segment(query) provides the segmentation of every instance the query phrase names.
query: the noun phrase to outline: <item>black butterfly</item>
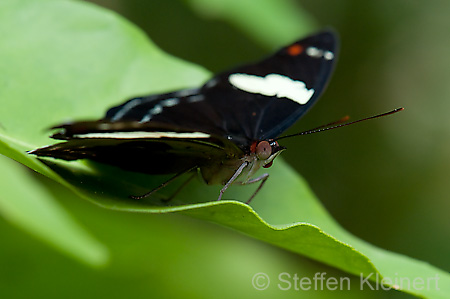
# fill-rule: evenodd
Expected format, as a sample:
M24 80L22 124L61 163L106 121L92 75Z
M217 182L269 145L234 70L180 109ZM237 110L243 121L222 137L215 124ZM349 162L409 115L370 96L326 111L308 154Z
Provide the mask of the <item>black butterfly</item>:
M271 167L273 159L285 149L277 143L276 138L302 116L316 102L329 80L336 58L337 38L333 32L322 32L303 39L283 48L264 60L237 68L217 75L198 88L134 98L108 111L105 118L97 121L75 122L54 127L62 130L50 137L68 141L30 151L32 154L67 160L88 159L117 166L129 170L151 174L176 174L173 178L140 198L157 191L182 174L199 169L207 184L223 184L218 200L232 183L248 184L262 182L247 203L251 200L262 187L269 175L265 174L255 178L251 178L260 167Z

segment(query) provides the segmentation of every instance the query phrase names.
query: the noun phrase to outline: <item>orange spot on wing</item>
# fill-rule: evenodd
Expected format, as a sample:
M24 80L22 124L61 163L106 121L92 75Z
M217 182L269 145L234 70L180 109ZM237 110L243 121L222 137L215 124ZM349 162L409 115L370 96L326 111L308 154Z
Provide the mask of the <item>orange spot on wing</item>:
M304 50L303 46L302 46L298 44L294 44L287 48L287 51L290 56L295 56L300 55L303 51Z

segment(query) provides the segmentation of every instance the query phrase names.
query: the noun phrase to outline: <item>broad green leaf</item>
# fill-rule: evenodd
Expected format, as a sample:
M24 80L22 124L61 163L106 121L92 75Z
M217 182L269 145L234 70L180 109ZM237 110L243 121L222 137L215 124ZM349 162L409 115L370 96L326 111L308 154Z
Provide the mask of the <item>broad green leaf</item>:
M33 235L47 242L63 252L86 263L96 266L104 265L108 259L108 252L106 248L92 237L55 201L50 193L46 189L31 177L31 173L25 168L13 161L1 155L0 156L0 167L3 171L0 174L0 215L8 221L16 225L29 232Z
M331 218L298 175L280 159L276 161L267 184L254 200L251 207L234 200L215 201L220 187L206 187L197 181L191 184L174 200L166 205L156 197L138 201L128 199L129 194L142 194L168 177L154 177L122 171L109 166L83 162L64 162L46 159L41 162L27 155L25 151L51 142L44 129L66 120L101 117L106 108L135 95L201 84L210 75L201 68L176 59L161 52L137 29L116 15L93 6L77 2L55 1L38 2L30 1L6 1L0 4L0 28L4 41L0 46L0 54L11 58L0 62L0 81L4 87L0 92L1 112L0 152L61 183L82 196L102 206L112 209L153 213L181 213L227 226L259 239L357 275L361 274L375 281L377 273L388 278L420 278L426 281L439 275L438 290L435 285L421 290L399 285L395 281L386 284L413 294L433 298L450 296L450 279L448 274L427 264L377 248L358 239L345 231ZM246 201L255 186L237 186L226 192L226 198ZM36 21L31 28L20 21L31 16ZM172 186L163 191L169 194L178 186Z

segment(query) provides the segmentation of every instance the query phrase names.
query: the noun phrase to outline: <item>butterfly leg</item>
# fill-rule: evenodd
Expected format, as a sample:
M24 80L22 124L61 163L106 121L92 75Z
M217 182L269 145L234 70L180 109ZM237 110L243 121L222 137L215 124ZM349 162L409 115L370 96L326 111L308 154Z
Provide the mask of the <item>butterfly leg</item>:
M261 181L261 183L256 190L249 199L246 203L247 204L249 204L251 201L261 189L269 177L269 174L266 173L256 178L250 180L244 183L240 183L243 185L245 185L255 183Z
M151 195L161 189L165 187L173 181L182 175L191 171L197 168L197 166L196 166L187 170L180 172L159 186L144 194L139 196L130 195L130 198L139 200L147 197Z
M220 191L219 197L218 197L217 201L221 200L222 197L227 188L235 181L242 172L245 167L250 163L247 162L243 162L245 163L242 163L233 175L224 186Z
M171 195L167 198L166 198L160 200L166 203L170 201L186 186L196 175L195 171L180 187L178 187L176 191Z

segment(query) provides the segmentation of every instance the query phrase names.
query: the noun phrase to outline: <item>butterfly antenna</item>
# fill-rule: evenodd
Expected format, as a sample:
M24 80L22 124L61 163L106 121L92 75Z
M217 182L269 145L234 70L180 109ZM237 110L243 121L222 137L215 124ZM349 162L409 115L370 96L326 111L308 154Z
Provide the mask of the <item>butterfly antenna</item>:
M294 134L283 136L273 139L273 141L301 135L306 135L321 132L339 128L342 127L354 124L365 121L382 117L390 115L401 111L405 109L403 108L398 108L391 111L383 113L369 117L342 124L343 121L344 123L347 119L348 121L348 116L344 117L337 121L312 129L302 132Z
M316 127L312 129L308 130L309 131L315 130L327 127L334 125L341 124L349 120L350 117L349 116L345 116L340 119L330 123Z

